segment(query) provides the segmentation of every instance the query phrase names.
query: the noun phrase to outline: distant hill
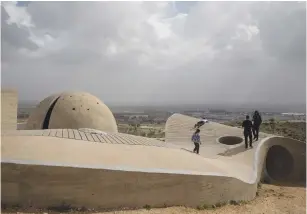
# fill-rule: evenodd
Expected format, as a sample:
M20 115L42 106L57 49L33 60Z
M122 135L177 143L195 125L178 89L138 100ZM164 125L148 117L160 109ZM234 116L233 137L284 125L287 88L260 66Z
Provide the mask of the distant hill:
M260 128L260 131L265 133L278 135L291 138L305 142L306 142L306 121L277 121L273 120L271 121L264 121ZM223 124L227 125L241 128L242 122L243 121L228 121L223 123Z

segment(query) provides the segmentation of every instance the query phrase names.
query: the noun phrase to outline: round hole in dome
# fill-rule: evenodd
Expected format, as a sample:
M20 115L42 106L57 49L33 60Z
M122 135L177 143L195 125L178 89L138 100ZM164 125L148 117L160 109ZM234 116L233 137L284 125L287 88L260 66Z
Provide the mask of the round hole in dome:
M294 161L293 157L287 149L282 146L278 145L273 145L268 151L266 158L266 171L268 175L268 176L277 181L281 181L287 178L291 173L294 167Z
M236 136L225 136L218 138L217 142L218 140L218 144L219 143L226 145L234 145L239 144L243 142L243 138Z

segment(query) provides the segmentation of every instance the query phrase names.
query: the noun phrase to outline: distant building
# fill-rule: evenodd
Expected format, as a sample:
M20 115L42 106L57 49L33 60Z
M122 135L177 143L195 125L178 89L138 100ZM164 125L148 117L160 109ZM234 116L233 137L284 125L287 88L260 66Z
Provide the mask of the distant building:
M163 123L167 122L166 121L166 119L164 118L155 118L153 121L158 124Z
M305 114L303 113L282 113L280 114L285 115L298 116L305 116Z
M146 119L150 116L146 115L130 115L129 118L129 120L136 119Z

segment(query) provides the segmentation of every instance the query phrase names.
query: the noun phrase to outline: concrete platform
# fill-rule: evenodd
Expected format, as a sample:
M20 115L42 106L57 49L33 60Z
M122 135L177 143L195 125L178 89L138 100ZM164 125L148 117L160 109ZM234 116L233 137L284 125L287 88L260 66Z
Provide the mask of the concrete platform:
M187 206L209 205L232 200L251 200L255 197L259 180L268 179L272 182L278 181L293 182L304 180L306 173L306 143L286 138L261 134L261 139L255 144L253 149L242 149L242 143L234 146L220 144L216 141L217 137L228 135L241 136L242 130L211 122L201 127L201 136L202 140L201 155L197 155L189 152L193 145L190 140L192 131L189 131L197 119L177 114L167 120L166 129L166 143L157 140L117 133L94 133L90 130L78 130L70 129L14 131L9 131L2 133L2 155L1 159L2 173L2 202L7 205L17 204L23 207L34 206L44 208L52 206L59 206L63 203L76 207L83 207L99 209L128 207L133 208L146 206L157 207L178 205Z

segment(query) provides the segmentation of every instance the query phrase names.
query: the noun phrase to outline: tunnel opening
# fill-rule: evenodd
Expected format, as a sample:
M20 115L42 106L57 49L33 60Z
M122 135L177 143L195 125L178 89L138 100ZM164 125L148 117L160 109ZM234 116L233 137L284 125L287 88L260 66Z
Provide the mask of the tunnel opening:
M243 139L241 137L235 136L225 136L218 138L218 142L225 145L234 145L239 144L243 142Z
M287 149L282 146L277 145L273 145L269 150L266 157L266 168L267 174L268 176L276 181L285 181L287 178L291 173L294 167L294 161L293 157Z

